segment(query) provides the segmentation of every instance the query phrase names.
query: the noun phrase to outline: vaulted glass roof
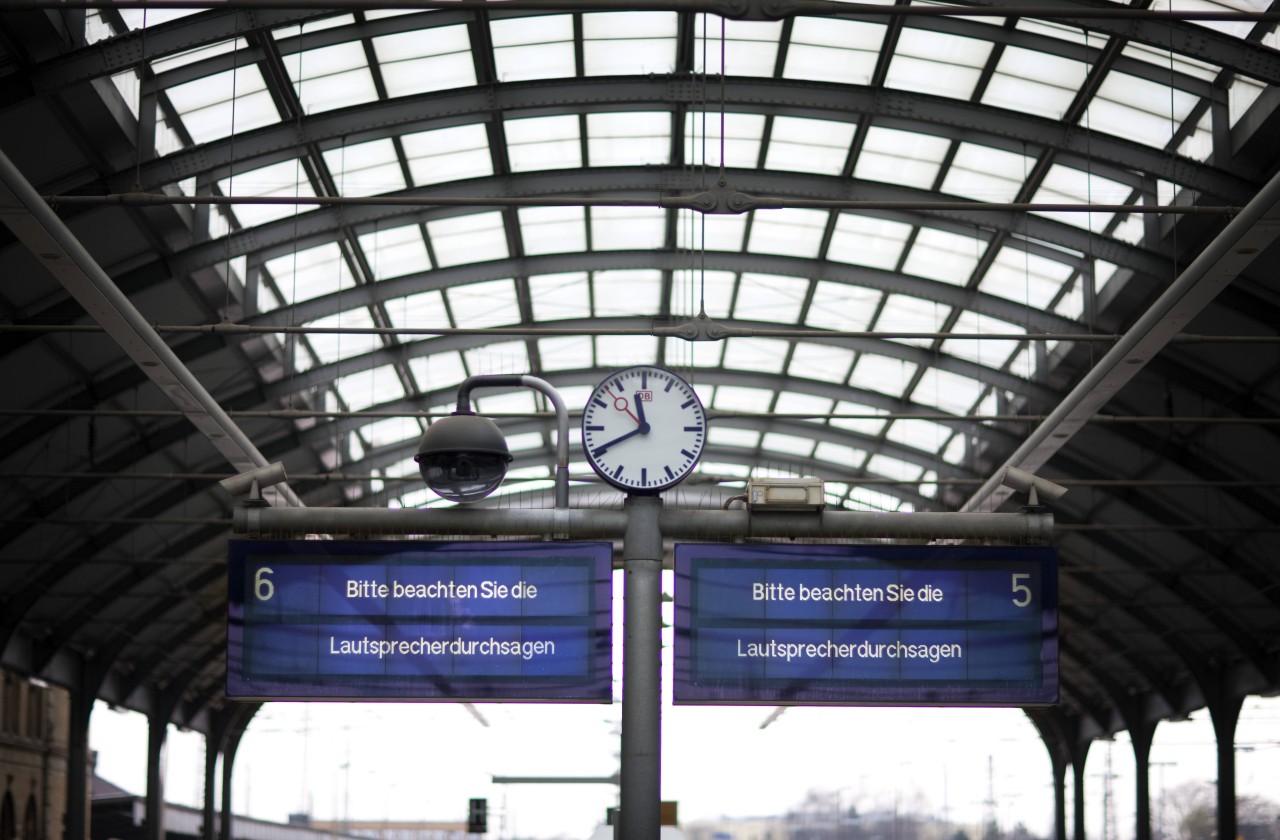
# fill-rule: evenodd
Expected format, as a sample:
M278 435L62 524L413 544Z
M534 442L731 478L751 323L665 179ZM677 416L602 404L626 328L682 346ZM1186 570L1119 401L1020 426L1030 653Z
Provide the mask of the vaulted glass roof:
M1010 224L1004 217L922 212L921 198L1079 206L1176 202L1200 187L1133 164L1207 160L1216 89L1226 88L1226 115L1233 125L1260 93L1263 81L1198 56L1070 23L1035 19L847 16L748 22L669 12L525 13L495 9L483 17L440 11L300 15L296 22L251 34L196 42L111 77L130 112L155 109L154 154L162 162L222 142L221 162L165 186L171 192L247 198L371 197L429 194L473 198L475 206L407 209L389 206L334 213L286 203L234 203L196 216L196 237L225 241L223 271L244 323L306 328L270 336L263 349L278 384L270 403L342 412L374 411L367 422L343 423L342 445L322 444L324 466L335 470L381 451L368 488L409 472L419 420L381 418L378 409L448 411L451 391L469 373L517 372L558 377L579 403L594 370L655 361L687 374L713 412L721 412L702 471L711 477L834 470L830 504L908 509L930 506L939 475L970 476L975 458L965 432L1030 406L1070 342L1018 339L1019 334L1092 332L1095 302L1126 269L1122 255L1150 234L1141 216L1111 210L1035 209L1044 224ZM636 206L603 206L591 200L645 182L679 193L718 179L741 189L834 199L876 197L901 204L862 210L817 204L708 216L637 197ZM683 72L688 95L623 94L578 100L564 80L662 78ZM87 39L111 40L143 27L181 26L190 11L90 11ZM711 345L635 333L646 324L701 317L745 328L745 333ZM522 476L540 483L549 475L549 431L512 435ZM527 394L481 397L481 410L536 414L543 407ZM800 102L762 104L770 82L802 82ZM829 96L842 85L882 89L878 106ZM971 115L963 125L928 113L947 101ZM486 208L484 197L514 194L527 206ZM890 481L870 495L851 484L856 477ZM1245 23L1196 24L1240 34ZM1249 3L1201 3L1205 8L1253 8ZM539 195L582 197L540 206ZM504 109L470 102L508 98ZM423 503L413 489L399 503Z

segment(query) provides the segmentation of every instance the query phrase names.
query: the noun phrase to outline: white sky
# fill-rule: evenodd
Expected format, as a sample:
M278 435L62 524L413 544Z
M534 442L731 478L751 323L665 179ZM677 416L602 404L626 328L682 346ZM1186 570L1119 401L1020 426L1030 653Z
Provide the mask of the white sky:
M316 819L464 820L469 797L489 798L491 836L587 838L618 796L614 785L493 785L491 776L611 776L618 768L620 713L616 678L614 705L483 704L476 707L491 725L484 727L459 704L270 703L255 717L237 755L233 780L234 810L257 818L284 821L291 812L310 811ZM765 730L759 728L774 707L673 707L670 703L670 629L665 631L662 798L678 801L681 821L782 814L800 804L809 790L835 791L862 811L899 807L981 824L993 789L1002 828L1021 822L1038 835L1049 836L1053 810L1050 766L1045 749L1024 713L1015 709L789 708ZM1158 792L1190 780L1215 780L1216 760L1208 714L1200 711L1191 722L1160 725L1152 753L1153 821L1159 818ZM1238 792L1274 797L1274 780L1280 777L1280 700L1249 698L1237 735ZM98 774L135 793L145 792L146 727L140 714L112 712L100 704L92 719L91 746L99 752ZM1097 742L1090 751L1086 780L1088 834L1102 837L1103 780L1110 751L1116 826L1120 840L1133 836L1134 759L1123 732L1113 743ZM167 799L198 807L202 798L203 735L171 731L167 765ZM622 646L615 631L615 654Z

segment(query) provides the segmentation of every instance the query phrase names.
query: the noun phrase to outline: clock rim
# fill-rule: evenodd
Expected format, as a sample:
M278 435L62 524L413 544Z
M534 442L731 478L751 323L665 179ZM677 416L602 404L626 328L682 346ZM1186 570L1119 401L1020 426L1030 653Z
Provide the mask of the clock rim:
M599 467L586 445L586 413L584 409L580 425L581 447L584 456L594 472L609 485L630 495L656 495L679 484L689 477L700 462L707 445L706 436L695 458L688 468L666 484L641 488L621 483ZM621 374L638 370L647 370L658 371L674 377L684 384L697 402L705 426L709 426L706 407L691 383L677 372L659 365L651 364L639 364L617 369L608 374L596 383L588 397L587 404L607 382Z

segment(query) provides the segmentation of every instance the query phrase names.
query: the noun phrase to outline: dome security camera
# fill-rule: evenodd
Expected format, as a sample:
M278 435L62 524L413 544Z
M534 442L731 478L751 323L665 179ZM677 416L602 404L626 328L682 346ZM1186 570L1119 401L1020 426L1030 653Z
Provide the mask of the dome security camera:
M512 457L504 437L493 420L473 414L454 413L431 424L422 437L415 460L419 465L421 475L429 488L442 498L459 503L475 502L492 493L502 482Z

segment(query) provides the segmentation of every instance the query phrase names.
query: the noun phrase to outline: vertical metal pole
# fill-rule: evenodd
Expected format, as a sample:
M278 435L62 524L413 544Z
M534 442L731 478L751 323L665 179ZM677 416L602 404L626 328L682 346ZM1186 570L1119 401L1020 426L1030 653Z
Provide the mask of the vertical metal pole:
M622 840L658 840L660 829L661 674L660 670L661 626L660 594L663 542L658 520L663 501L657 496L629 496L626 501L627 523L623 544L624 592L624 619L620 793Z

